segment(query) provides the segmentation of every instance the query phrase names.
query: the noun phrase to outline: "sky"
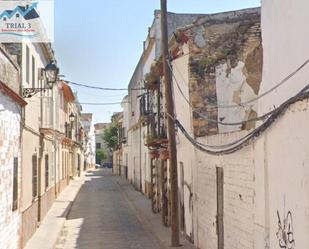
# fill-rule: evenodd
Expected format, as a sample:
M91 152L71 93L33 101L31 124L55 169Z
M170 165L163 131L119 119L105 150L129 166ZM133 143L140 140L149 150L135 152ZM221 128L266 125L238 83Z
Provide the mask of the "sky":
M60 74L65 76L64 79L83 84L102 87L127 88L129 82L142 52L143 42L147 36L148 27L152 24L154 11L160 7L160 0L90 0L86 1L76 0L55 0L55 41L53 45L60 70ZM260 0L168 0L168 11L179 13L212 13L260 6ZM71 86L78 94L78 98L81 103L87 103L91 102L100 103L121 102L122 98L126 95L126 91L103 91ZM121 105L101 106L95 106L83 105L83 112L90 112L94 114L94 122L110 122L111 116L114 112L121 111Z

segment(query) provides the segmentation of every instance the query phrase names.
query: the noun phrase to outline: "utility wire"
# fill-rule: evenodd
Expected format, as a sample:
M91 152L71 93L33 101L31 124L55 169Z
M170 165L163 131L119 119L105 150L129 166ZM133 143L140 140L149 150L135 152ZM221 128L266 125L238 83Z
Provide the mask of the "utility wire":
M191 103L187 98L182 90L176 77L171 67L170 63L168 63L169 67L170 70L175 80L176 85L179 91L185 100L189 105L192 109L192 111L198 115L202 118L212 123L215 123L227 126L232 126L236 125L236 126L245 124L251 122L260 121L258 120L263 120L267 117L273 113L273 111L271 111L259 117L254 118L243 121L237 122L222 122L217 120L211 119L199 112L194 110L194 108Z
M103 106L114 105L118 105L124 103L130 103L128 102L118 102L104 103L93 103L95 102L91 103L84 103L82 102L79 104L84 105L92 105Z
M286 77L281 81L273 87L261 94L257 97L247 101L245 101L239 104L231 105L209 105L208 108L236 108L242 106L248 105L249 104L255 102L261 98L267 95L279 87L284 84L295 75L303 68L309 63L309 59L308 59L295 70ZM180 72L179 72L181 76L183 79L184 81L184 78ZM168 60L168 64L170 65L170 63Z
M87 88L100 90L109 91L125 91L138 90L136 91L140 90L144 90L146 88L112 88L100 87L94 86L83 84L78 83L70 81L66 81L68 80L64 81L67 82L69 84L78 86Z
M242 138L228 144L215 146L207 145L200 143L193 138L185 129L177 119L176 123L178 127L184 135L195 147L203 152L214 155L219 155L230 154L241 149L249 144L249 142L258 137L274 123L277 119L279 117L287 110L289 106L299 101L309 98L309 94L308 90L309 88L309 84L305 88L296 95L286 101L277 108L276 108L271 116L264 123ZM217 148L217 150L213 150L213 148Z

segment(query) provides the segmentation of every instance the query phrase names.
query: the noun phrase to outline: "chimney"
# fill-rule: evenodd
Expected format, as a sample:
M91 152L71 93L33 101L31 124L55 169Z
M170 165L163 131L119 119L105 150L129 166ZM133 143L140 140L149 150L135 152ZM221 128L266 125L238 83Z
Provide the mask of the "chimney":
M29 6L27 3L26 8L27 11L29 7Z

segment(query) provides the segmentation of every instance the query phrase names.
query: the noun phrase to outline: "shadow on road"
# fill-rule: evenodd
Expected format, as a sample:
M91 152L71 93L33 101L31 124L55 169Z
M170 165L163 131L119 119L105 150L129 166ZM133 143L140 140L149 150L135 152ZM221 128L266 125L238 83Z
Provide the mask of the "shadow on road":
M66 248L94 249L97 248L120 249L124 248L145 249L157 249L162 248L159 241L143 226L130 207L128 202L124 197L115 181L116 177L112 173L110 169L100 169L87 174L86 180L79 193L73 205L66 222L64 229Z

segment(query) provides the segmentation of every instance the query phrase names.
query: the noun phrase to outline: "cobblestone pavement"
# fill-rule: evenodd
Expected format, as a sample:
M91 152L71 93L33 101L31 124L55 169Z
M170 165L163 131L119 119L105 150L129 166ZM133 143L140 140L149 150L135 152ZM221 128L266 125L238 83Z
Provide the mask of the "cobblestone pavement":
M129 248L136 249L158 249L165 248L161 243L151 232L147 227L143 225L134 212L132 208L117 184L114 177L109 170L104 169L89 173L86 177L86 181L81 189L66 221L56 247L58 249L71 249L75 248L82 249L125 249Z

